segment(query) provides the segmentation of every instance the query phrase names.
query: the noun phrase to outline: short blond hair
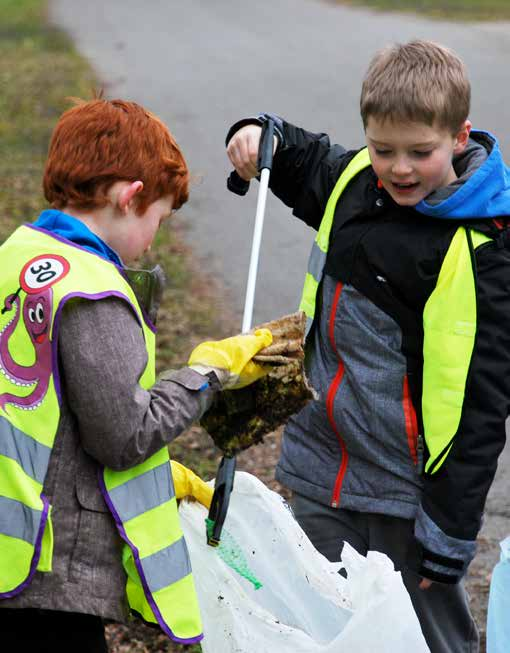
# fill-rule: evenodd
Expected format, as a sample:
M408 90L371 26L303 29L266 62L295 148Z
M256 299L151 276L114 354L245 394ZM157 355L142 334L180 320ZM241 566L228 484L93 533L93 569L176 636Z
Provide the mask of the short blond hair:
M468 117L470 105L470 85L465 67L461 59L450 49L431 41L414 40L405 44L396 44L379 51L371 61L363 82L360 101L361 114L365 130L370 116L383 121L388 119L394 122L422 122L430 126L436 125L455 134Z

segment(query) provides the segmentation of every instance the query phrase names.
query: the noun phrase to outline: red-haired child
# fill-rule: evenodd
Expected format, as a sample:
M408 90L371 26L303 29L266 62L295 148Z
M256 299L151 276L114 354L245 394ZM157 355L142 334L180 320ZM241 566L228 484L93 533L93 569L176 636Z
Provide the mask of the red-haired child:
M157 281L149 274L128 272L125 265L139 258L150 246L160 225L188 200L189 172L182 153L166 126L146 109L132 102L98 99L79 103L61 116L52 135L44 176L44 193L52 208L43 212L34 224L21 225L0 248L2 267L0 309L0 622L4 641L14 638L17 650L107 651L102 619L124 621L130 610L159 625L168 636L186 645L202 638L199 611L185 542L179 524L167 445L206 410L218 389L244 386L265 373L250 358L272 340L269 330L200 345L192 352L192 365L155 380L154 363L154 287ZM144 281L133 288L134 277Z

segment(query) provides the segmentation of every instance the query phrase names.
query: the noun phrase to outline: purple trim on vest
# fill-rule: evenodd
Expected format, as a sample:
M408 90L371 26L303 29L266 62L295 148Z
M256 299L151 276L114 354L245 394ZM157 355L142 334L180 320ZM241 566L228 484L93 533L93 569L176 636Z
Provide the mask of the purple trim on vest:
M36 231L43 233L48 236L71 247L78 249L90 255L98 258L102 261L111 265L115 268L126 282L128 282L124 274L124 268L106 259L98 253L93 252L88 249L69 240L64 237L47 230L43 228L34 226L33 224L25 223L23 226ZM146 313L144 308L140 304L140 308L145 322L147 326L153 333L157 333L157 329Z
M171 630L164 620L151 594L143 569L138 549L129 539L125 530L122 522L111 500L105 485L103 474L104 467L100 467L98 471L99 486L104 499L114 519L121 538L127 543L133 553L135 564L141 580L145 596L156 618L159 625L165 634L178 643L185 644L192 644L200 642L204 636L203 634L193 638L187 639L178 638Z
M0 599L7 599L12 598L19 594L30 585L36 570L40 558L42 547L42 540L49 512L49 501L42 491L40 497L43 503L43 510L41 514L41 520L38 532L34 546L35 550L31 560L30 569L27 578L19 585L14 589L4 593L0 593Z
M144 318L144 320L148 328L155 334L157 333L157 328L152 322L146 312L144 307L140 305L140 308Z
M150 319L148 315L144 306L142 306L139 302L139 307L143 316L146 326L155 334L157 334L157 328L154 324Z
M140 323L136 310L132 303L127 296L118 291L108 291L103 293L89 294L82 292L71 293L62 298L57 309L53 322L52 345L52 369L55 389L59 404L61 403L61 390L59 369L58 362L58 333L61 315L65 303L70 299L77 297L89 300L98 300L110 297L117 297L122 299L128 303L132 308L139 323Z

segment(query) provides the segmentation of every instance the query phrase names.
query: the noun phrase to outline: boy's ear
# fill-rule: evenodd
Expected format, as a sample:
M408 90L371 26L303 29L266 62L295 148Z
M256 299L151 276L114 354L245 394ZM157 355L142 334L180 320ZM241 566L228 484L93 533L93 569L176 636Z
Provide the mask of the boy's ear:
M473 124L467 119L461 126L455 138L454 155L460 154L466 147L468 143L471 130Z
M133 201L137 194L141 192L144 186L142 181L138 181L131 182L125 182L122 186L117 197L117 204L119 209L124 213L132 207Z

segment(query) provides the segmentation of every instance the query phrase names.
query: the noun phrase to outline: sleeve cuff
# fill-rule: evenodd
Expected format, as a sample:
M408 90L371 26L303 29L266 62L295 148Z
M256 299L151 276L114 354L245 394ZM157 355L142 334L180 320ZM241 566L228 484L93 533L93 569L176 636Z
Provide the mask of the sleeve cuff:
M197 420L209 409L217 393L221 388L218 378L212 370L206 374L202 374L188 367L186 367L176 371L169 370L160 375L159 380L172 382L194 393L199 406Z
M476 553L476 542L453 537L446 534L427 514L420 505L415 522L415 534L414 541L408 552L408 567L423 577L440 583L451 584L458 583L465 574L470 563Z
M185 367L178 370L169 370L164 372L160 375L159 380L166 381L170 381L178 384L190 391L202 391L211 388L212 390L216 390L220 389L218 379L214 372L207 374L202 374L189 367Z
M462 578L467 568L467 564L462 560L458 558L451 558L437 554L422 546L416 539L408 555L407 567L419 575L433 581L445 584L457 584Z

